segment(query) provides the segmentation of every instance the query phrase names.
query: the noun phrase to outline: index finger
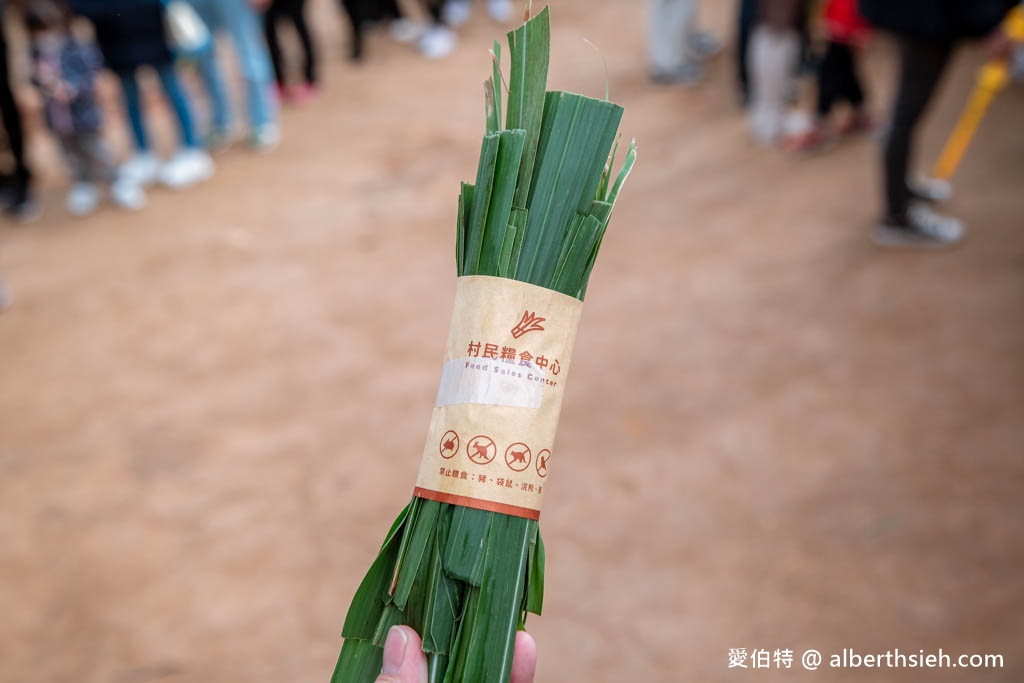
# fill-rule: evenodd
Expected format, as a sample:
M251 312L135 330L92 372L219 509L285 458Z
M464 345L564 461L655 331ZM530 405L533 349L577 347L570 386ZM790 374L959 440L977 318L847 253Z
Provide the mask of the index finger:
M533 683L536 669L537 655L536 643L532 637L524 631L517 632L510 683Z

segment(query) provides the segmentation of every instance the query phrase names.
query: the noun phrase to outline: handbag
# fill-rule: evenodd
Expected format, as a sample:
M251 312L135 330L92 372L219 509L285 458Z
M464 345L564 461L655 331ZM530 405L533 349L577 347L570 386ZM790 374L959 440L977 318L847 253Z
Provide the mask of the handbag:
M192 6L184 0L164 0L164 21L168 42L173 51L180 57L193 58L209 49L212 43L212 35L209 29Z

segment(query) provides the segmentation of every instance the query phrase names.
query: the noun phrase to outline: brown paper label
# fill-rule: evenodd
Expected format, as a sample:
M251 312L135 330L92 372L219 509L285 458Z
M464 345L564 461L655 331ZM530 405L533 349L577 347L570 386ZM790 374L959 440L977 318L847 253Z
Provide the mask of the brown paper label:
M538 520L544 488L551 467L555 435L582 305L577 299L534 285L497 277L469 276L458 279L453 317L445 353L445 364L417 481L415 496Z

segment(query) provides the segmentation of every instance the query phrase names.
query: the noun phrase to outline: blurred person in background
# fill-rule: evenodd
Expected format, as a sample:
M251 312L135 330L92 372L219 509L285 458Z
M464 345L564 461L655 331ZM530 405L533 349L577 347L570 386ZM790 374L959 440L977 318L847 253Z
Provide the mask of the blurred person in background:
M315 99L318 88L316 48L306 20L306 0L257 0L257 6L266 7L264 18L264 29L276 79L278 96L281 101L292 101L303 104ZM292 24L299 38L303 54L302 82L294 86L290 85L278 34L278 23L282 20L286 20Z
M758 144L774 145L785 132L789 104L795 91L795 76L801 53L801 31L807 7L805 0L759 0L757 24L751 34L747 56L750 79L750 101L749 114L751 135Z
M249 144L255 150L268 151L276 147L280 138L276 106L273 96L273 72L257 13L249 0L188 0L214 36L227 32L234 46L239 71L245 87L246 111L249 128ZM218 58L215 44L211 43L210 47L198 57L197 67L210 101L210 119L206 145L212 150L223 149L230 144L232 133L232 117L229 91Z
M96 92L96 77L102 64L102 59L95 45L72 36L68 11L60 0L33 0L26 9L25 20L31 43L32 82L40 92L47 126L57 139L68 164L73 183L66 200L67 211L79 217L95 212L101 199L100 186L106 186L114 202L123 208L137 211L145 205L145 195L137 183L119 177L113 155L102 137L102 114Z
M699 5L698 0L650 0L648 9L649 17L648 46L652 81L659 84L693 85L703 80L705 73L704 61L720 50L720 43L715 37L698 29L697 20Z
M170 188L184 188L210 178L214 170L213 163L200 141L196 132L189 102L175 72L174 57L166 40L161 0L72 0L71 9L93 22L96 39L107 66L116 74L120 82L136 148L133 156L121 169L124 178L144 187L159 180ZM168 161L162 162L152 149L146 125L137 71L146 65L154 70L178 124L180 138L177 150Z
M873 236L875 243L887 246L943 246L955 244L963 238L965 230L962 221L936 213L929 205L949 199L949 184L908 177L916 129L958 44L966 39L988 37L988 52L993 58L1010 59L1012 44L1002 29L1002 20L1019 0L904 0L898 3L887 0L860 0L860 11L870 23L895 35L899 49L899 70L897 90L883 150L883 173L885 192L885 213Z
M0 112L9 151L13 159L14 168L12 173L2 175L2 187L4 210L7 216L18 222L29 222L37 218L41 212L39 206L33 199L30 189L32 176L26 161L22 116L12 91L3 3L0 3L0 76Z
M866 109L865 94L858 73L859 54L870 34L870 27L860 15L857 6L858 0L827 0L824 14L825 30L827 45L818 70L818 90L817 105L813 122L804 130L786 137L784 146L791 151L804 152L818 151L833 144L838 136L848 136L868 132L873 128L872 118ZM842 101L848 102L852 110L848 118L836 129L830 126L829 119L835 105Z

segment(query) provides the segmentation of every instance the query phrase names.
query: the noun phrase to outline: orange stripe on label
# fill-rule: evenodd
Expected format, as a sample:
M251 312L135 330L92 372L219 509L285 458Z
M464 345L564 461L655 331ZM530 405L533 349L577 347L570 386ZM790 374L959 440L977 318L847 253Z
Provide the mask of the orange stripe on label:
M466 507L539 521L540 511L528 508L446 493L431 490L420 487L415 487L413 496L443 503Z

